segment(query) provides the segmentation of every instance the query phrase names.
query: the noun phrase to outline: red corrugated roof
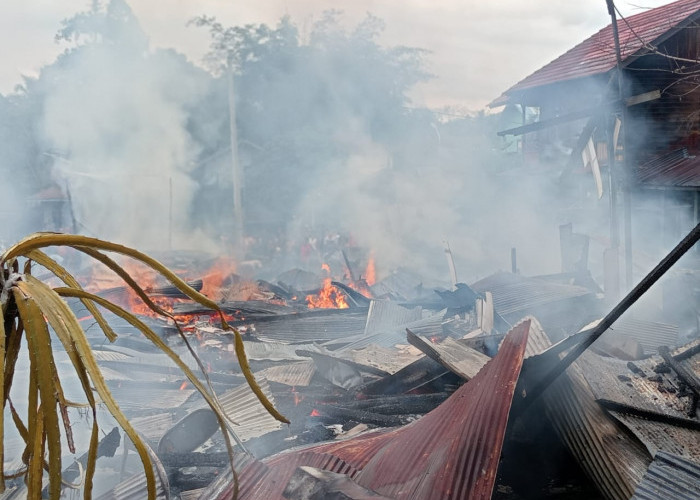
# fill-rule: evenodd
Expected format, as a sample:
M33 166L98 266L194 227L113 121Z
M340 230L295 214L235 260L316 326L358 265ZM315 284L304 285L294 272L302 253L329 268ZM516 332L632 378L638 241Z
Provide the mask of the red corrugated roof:
M487 499L491 497L515 386L521 370L530 324L527 320L514 328L505 338L497 355L469 382L456 391L450 398L434 410L415 422L395 430L375 432L342 442L319 445L278 455L264 461L265 471L260 475L260 462L241 471L240 500L264 499L279 499L288 481L298 466L307 465L346 474L365 487L395 499ZM230 490L217 498L225 498ZM256 478L252 483L248 475Z
M505 104L507 97L515 92L553 83L604 73L615 67L616 61L612 25L608 25L597 33L579 44L505 91L503 95L491 103L492 106ZM628 17L624 20L618 19L618 25L621 53L623 61L638 53L646 43L654 45L700 10L700 0L681 0Z
M653 159L639 166L636 172L636 177L641 186L646 187L685 189L696 189L700 188L700 157L688 154L687 150L683 149L670 152Z

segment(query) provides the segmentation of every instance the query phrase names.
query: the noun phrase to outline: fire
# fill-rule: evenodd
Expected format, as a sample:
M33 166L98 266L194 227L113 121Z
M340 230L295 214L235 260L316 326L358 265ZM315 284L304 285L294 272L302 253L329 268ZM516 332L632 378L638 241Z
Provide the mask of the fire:
M375 284L376 280L376 274L374 256L370 255L365 271L364 278L367 284L367 285L371 286Z
M321 308L328 309L334 308L341 309L349 308L346 298L338 288L332 285L331 278L324 279L322 290L319 291L318 295L307 295L306 300L309 309Z
M303 395L298 392L295 387L292 387L291 391L293 395L294 405L297 406L303 401Z
M321 414L318 410L314 409L313 409L310 414L310 416L320 416Z
M187 388L188 384L188 382L184 380L179 388L180 392L181 391Z
M206 273L202 279L203 281L203 285L201 293L212 299L216 300L221 298L221 288L224 280L232 274L236 272L236 265L233 259L223 256L216 260L210 269Z

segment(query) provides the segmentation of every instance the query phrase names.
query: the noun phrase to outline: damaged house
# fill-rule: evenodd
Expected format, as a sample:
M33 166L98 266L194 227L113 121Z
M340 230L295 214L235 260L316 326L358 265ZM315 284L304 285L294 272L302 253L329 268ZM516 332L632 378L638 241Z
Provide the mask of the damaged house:
M627 18L620 18L612 7L612 23L511 87L491 103L491 107L505 106L500 134L513 152L520 154L525 168L541 167L554 171L563 190L585 210L595 207L597 220L609 220L609 234L604 235L606 290L616 295L625 282L628 290L648 266L647 257L661 255L670 242L679 238L699 221L700 184L700 0L680 0Z

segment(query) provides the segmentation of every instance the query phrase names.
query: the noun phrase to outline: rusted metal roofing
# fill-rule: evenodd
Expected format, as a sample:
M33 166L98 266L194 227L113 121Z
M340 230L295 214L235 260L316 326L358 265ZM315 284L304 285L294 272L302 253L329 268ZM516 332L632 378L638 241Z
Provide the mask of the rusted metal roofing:
M616 67L616 59L612 25L608 25L597 33L572 48L554 60L506 90L503 95L491 103L491 107L506 104L509 95L522 91L549 84L602 74ZM700 0L680 0L675 2L628 17L624 20L618 19L618 26L621 54L623 63L628 63L632 58L645 53L645 45L656 45L674 33L688 22L695 19L700 9Z
M697 487L700 483L700 464L668 453L658 452L631 500L665 500L669 499L684 500L700 500L700 491Z
M640 186L644 187L653 188L696 189L700 188L700 157L689 155L687 150L683 148L654 158L640 165L636 172L636 179Z
M578 363L574 362L542 395L546 413L555 430L581 467L593 481L598 489L606 498L624 500L631 496L651 461L651 456L639 441L629 437L622 427L609 417L596 401ZM537 320L529 317L531 322L530 337L527 348L528 356L536 355L551 346L551 342Z
M473 289L479 292L492 292L495 310L503 316L519 313L523 315L534 312L535 308L555 302L592 294L589 290L579 286L556 283L543 279L528 277L510 273L500 272L485 278L471 285Z
M490 498L492 492L514 390L521 368L528 336L529 322L525 322L512 330L506 337L497 355L468 383L464 385L439 407L413 423L392 431L373 432L341 442L318 445L277 455L266 460L261 471L260 465L251 464L241 472L240 499L279 499L289 479L299 465L305 465L346 474L364 487L395 499L453 499ZM222 499L231 492L230 488L214 497ZM248 476L255 476L257 481L249 481Z

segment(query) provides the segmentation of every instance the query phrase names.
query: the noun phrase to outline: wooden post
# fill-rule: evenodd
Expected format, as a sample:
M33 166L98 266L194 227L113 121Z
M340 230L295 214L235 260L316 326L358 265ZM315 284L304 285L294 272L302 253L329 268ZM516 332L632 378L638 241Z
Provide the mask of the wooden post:
M240 165L238 148L234 84L234 69L232 64L228 64L228 96L229 112L232 173L234 211L234 249L237 258L243 258L244 238L244 221L242 203L242 193L243 173Z

